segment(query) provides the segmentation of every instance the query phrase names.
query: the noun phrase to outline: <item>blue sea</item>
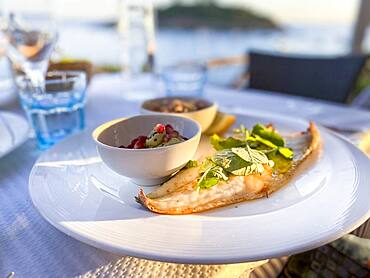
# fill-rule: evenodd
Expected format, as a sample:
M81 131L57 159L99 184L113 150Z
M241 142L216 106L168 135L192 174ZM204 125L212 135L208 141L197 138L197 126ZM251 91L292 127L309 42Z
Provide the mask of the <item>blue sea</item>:
M255 49L311 55L337 55L349 53L352 33L352 26L348 25L301 25L297 24L284 26L279 30L272 31L266 30L254 30L250 31L240 30L225 30L219 31L207 29L190 30L172 29L159 29L156 33L156 65L159 70L164 66L173 64L177 62L191 60L206 61L213 58L241 55L245 53L250 49ZM66 25L61 28L58 49L59 53L63 56L88 59L97 64L106 64L119 65L121 54L119 35L114 28L95 25ZM235 77L236 71L240 71L240 67L219 69L212 74L212 82L221 84L229 82ZM364 45L370 48L370 36Z
M264 50L311 55L337 55L349 53L353 26L347 25L309 25L295 24L283 26L280 30L271 31L267 30L212 30L203 28L195 30L169 29L157 29L156 34L156 52L155 56L156 66L158 72L164 66L183 61L205 61L215 58L242 55L251 49ZM115 28L91 24L62 24L59 31L60 35L57 50L58 55L62 57L81 58L90 60L96 64L120 65L122 51L119 36ZM214 70L210 74L210 81L219 84L228 84L244 69L240 67L228 67ZM365 48L370 49L370 35L365 42Z

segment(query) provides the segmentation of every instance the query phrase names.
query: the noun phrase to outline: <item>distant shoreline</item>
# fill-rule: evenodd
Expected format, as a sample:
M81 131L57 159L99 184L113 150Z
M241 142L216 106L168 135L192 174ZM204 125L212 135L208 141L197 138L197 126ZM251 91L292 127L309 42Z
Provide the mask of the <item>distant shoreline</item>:
M161 29L194 29L203 28L219 30L235 29L246 30L276 30L281 28L278 24L268 17L264 16L243 8L221 7L214 4L195 4L190 6L186 6L181 4L176 4L165 8L156 9L157 27ZM103 22L90 22L90 24L107 27L115 27L117 23L116 19Z
M201 28L224 29L236 28L241 29L279 29L279 26L273 20L249 10L241 8L223 7L222 7L212 3L208 4L195 4L190 6L186 6L181 4L176 4L166 8L157 10L158 27L189 29Z

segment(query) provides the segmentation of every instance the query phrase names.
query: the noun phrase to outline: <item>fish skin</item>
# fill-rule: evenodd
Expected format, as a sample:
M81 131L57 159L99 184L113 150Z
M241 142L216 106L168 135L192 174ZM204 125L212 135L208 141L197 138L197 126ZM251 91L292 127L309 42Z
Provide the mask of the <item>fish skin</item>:
M154 191L148 194L147 197L152 198L158 198L171 193L188 184L195 180L198 176L198 174L199 166L195 167L193 167L186 169L184 169L179 172L169 180L162 185Z
M200 212L241 202L266 197L288 183L297 171L302 162L315 151L320 149L321 141L319 131L314 123L310 122L309 128L304 132L286 137L287 146L292 148L295 153L292 164L289 170L285 174L274 175L272 169L265 165L265 170L263 173L246 176L236 176L232 177L227 181L221 181L216 185L208 189L196 190L196 187L199 167L195 167L183 170L152 193L146 195L142 189L139 191L137 199L142 205L151 211L161 214L179 215Z

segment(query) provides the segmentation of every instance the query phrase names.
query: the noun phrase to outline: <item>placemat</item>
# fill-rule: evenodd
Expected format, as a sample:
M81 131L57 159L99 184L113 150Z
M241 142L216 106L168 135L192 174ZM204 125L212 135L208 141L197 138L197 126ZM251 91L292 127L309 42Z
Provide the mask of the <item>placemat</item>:
M238 277L247 278L250 270L267 262L268 261L262 261L251 263L232 264L224 265L192 265L168 263L159 262L129 257L123 257L117 261L110 263L99 268L79 276L77 276L82 278L93 277L133 277L148 278L154 277L158 278L177 277L200 278L224 278L233 277L240 278Z

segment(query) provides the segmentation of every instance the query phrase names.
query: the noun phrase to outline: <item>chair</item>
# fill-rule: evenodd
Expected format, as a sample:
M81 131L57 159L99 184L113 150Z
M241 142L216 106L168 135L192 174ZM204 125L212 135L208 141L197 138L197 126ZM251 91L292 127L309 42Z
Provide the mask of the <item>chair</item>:
M294 95L314 98L343 103L347 102L351 91L354 86L358 76L365 63L368 56L364 55L350 56L331 57L289 56L274 54L250 52L249 57L249 75L250 73L249 87L255 89L273 91Z
M370 86L368 87L366 87L359 95L355 97L351 103L352 106L355 107L366 109L370 109Z

